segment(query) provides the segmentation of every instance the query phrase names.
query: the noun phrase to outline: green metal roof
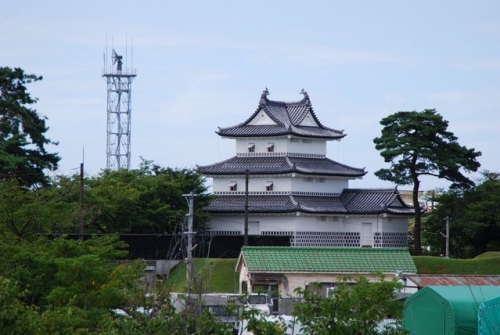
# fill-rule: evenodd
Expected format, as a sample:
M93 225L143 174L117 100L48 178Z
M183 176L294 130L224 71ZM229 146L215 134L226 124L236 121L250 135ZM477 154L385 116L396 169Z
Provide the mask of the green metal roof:
M416 273L417 271L412 258L408 250L404 248L351 248L329 247L254 247L246 246L242 248L241 256L250 272L294 272L339 273L355 273L392 272L399 270L408 273Z

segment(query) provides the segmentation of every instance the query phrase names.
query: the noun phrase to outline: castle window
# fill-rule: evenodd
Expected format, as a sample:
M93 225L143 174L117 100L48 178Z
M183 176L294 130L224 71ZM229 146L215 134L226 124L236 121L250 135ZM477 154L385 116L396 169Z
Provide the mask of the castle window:
M303 182L309 183L313 182L313 178L309 177L302 179L305 181Z
M273 182L271 181L266 181L266 191L273 191Z
M255 152L255 143L249 143L248 148L248 152Z
M235 181L233 181L228 184L230 192L231 191L237 191L237 182Z
M274 152L274 143L268 143L267 147L267 151L270 152Z

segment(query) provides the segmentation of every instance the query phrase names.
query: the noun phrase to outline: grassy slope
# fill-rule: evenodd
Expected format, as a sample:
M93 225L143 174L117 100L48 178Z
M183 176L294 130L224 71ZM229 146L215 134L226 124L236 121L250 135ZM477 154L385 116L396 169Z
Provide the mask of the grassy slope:
M202 258L194 260L195 271L197 275L196 278L202 282L202 292L210 293L213 292L236 293L238 290L238 275L235 271L235 268L237 259L213 259ZM166 284L173 292L186 292L186 267L184 263L181 263L174 268L170 274Z
M489 251L477 256L475 259L491 258L496 257L500 259L500 252L498 251Z
M479 256L474 259L448 259L441 257L419 256L414 256L413 258L419 274L446 274L491 275L500 275L500 252L489 252ZM202 278L204 285L201 290L208 293L213 292L236 293L238 289L238 276L235 271L236 259L195 259L195 268L198 278ZM171 290L175 292L185 292L186 266L182 263L173 269L166 283Z
M497 255L482 255L472 259L447 259L442 257L414 256L413 258L419 274L456 274L479 275L500 275L500 257Z

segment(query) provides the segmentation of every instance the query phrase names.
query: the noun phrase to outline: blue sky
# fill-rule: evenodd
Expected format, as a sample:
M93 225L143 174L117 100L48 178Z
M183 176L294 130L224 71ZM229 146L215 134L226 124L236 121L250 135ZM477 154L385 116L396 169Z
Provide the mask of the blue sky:
M458 138L461 145L481 151L480 168L499 172L500 94L500 1L259 1L112 1L3 1L0 22L0 66L22 67L26 72L44 76L43 81L30 85L27 89L40 100L35 107L40 114L47 116L50 129L47 136L60 144L52 149L62 156L59 173L72 174L78 171L84 147L86 174L97 174L106 164L106 85L102 77L104 52L113 46L119 54L128 55L128 64L137 70L132 93L132 168L137 168L141 157L169 167L187 168L214 163L234 155L234 141L221 139L214 133L220 127L228 127L244 121L256 110L262 91L267 87L272 100L293 101L301 99L300 91L303 87L309 94L315 111L322 123L336 129L344 129L348 136L340 142L329 142L327 157L355 167L365 167L368 173L363 180L351 183L351 187L364 188L392 187L391 183L379 181L372 172L387 166L373 145L373 138L380 136L382 118L398 111L434 108L449 122L449 128ZM421 189L428 190L438 187L447 187L448 183L432 178L423 179Z

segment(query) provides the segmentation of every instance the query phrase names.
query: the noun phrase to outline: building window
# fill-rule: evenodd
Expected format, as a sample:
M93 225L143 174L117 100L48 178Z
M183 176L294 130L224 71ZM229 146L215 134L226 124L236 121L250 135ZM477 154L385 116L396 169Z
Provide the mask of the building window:
M267 151L270 152L274 152L274 143L268 143L267 147Z
M309 177L303 179L304 181L304 182L308 183L312 183L313 182L313 178Z
M233 181L228 184L230 192L231 191L237 191L237 182L235 181Z
M266 184L266 191L273 191L273 182L271 181L267 181Z
M249 143L248 148L248 152L255 152L255 144L253 143Z

